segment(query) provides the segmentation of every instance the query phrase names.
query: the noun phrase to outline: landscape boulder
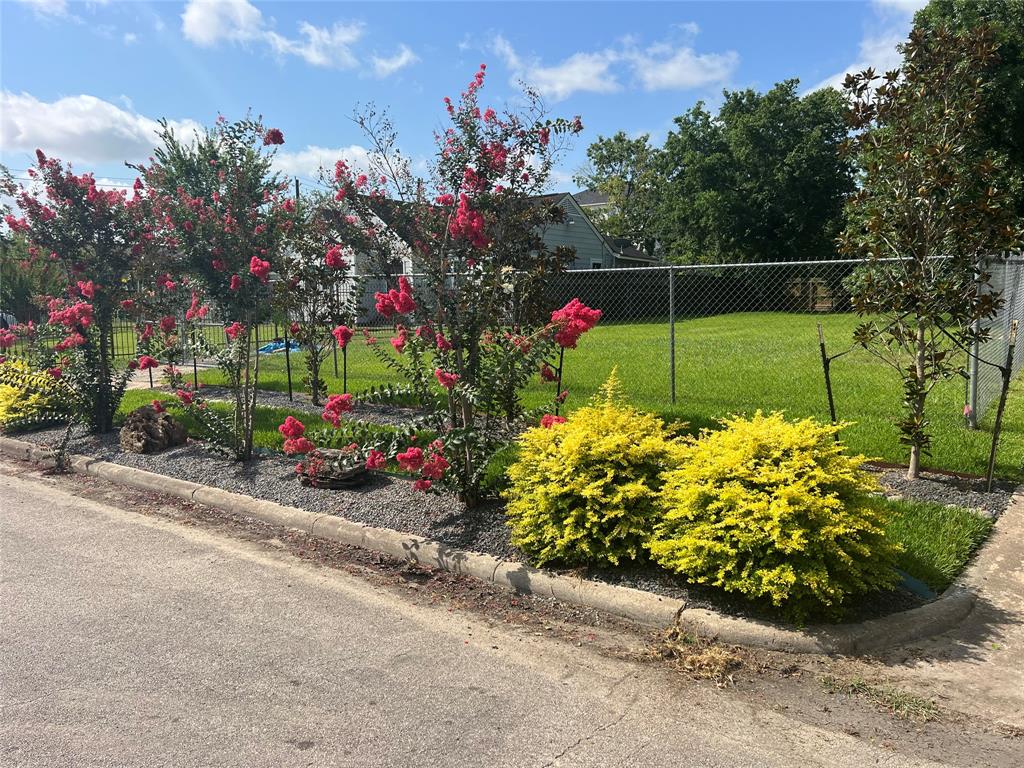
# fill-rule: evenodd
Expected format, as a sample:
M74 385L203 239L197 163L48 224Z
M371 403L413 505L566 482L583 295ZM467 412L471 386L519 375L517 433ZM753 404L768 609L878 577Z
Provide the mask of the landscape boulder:
M158 453L170 447L186 444L188 436L187 428L166 412L159 412L151 405L144 405L132 412L127 418L120 432L120 444L122 449L128 452L143 454Z

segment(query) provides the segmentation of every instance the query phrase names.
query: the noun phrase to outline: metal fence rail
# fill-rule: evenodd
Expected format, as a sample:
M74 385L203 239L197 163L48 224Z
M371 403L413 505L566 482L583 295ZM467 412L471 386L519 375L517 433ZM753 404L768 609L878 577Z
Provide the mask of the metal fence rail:
M601 328L609 328L605 351L615 358L615 343L624 351L637 352L637 345L642 345L643 378L657 381L656 394L667 405L677 402L680 374L695 363L693 355L714 355L716 338L703 338L696 353L693 335L702 326L691 323L699 319L735 317L738 322L752 324L773 322L774 333L803 333L810 348L817 349L817 339L805 321L843 314L851 319L833 326L844 329L841 337L837 332L828 340L837 352L853 343L849 330L856 324L846 280L867 262L855 260L826 261L715 265L685 265L568 271L553 278L547 288L549 305L559 307L574 297L603 311ZM1003 295L1004 307L988 325L991 335L972 360L963 400L977 419L998 399L1001 382L998 366L1005 362L1009 329L1014 318L1024 323L1024 258L997 257L983 265L991 277L992 289ZM394 286L376 278L361 281L360 313L355 325L374 330L390 325L374 308L374 293ZM112 340L115 355L125 360L137 356L133 324L127 319L118 321ZM743 353L760 366L786 366L791 362L777 356L770 336ZM259 343L286 337L288 321L279 317L277 322L264 322L258 329ZM202 324L202 332L212 345L225 344L223 324L213 321ZM24 355L24 342L19 342L7 354ZM1014 360L1014 374L1024 368L1024 354ZM355 284L340 287L344 291L356 290ZM360 361L349 360L350 369ZM414 284L418 276L408 275ZM301 366L295 366L297 380ZM614 327L624 328L618 335Z

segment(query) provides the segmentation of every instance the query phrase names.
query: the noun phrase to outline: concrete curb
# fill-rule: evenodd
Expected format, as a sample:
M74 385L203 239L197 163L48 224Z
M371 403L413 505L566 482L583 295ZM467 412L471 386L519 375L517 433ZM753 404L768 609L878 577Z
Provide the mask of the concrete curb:
M539 570L519 562L505 561L487 554L453 549L437 541L389 529L373 527L328 514L319 514L76 454L69 459L72 470L131 487L161 493L349 545L359 547L435 569L468 575L510 591L539 595L598 610L659 629L675 624L690 632L726 643L795 653L852 654L874 651L942 633L960 624L972 612L976 599L974 592L954 586L935 601L910 610L855 624L812 627L802 630L787 629L762 621L723 615L707 609L687 607L683 601L640 590ZM0 436L0 453L15 459L53 465L54 451L26 442Z

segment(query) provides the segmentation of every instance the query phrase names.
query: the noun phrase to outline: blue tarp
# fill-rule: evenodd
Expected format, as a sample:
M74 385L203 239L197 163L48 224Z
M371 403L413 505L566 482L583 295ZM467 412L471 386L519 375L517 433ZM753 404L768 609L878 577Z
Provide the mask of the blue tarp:
M270 342L259 348L259 354L269 354L283 351L285 347L285 343L282 341L273 341L275 342ZM296 342L289 340L288 345L290 351L299 351L300 347Z

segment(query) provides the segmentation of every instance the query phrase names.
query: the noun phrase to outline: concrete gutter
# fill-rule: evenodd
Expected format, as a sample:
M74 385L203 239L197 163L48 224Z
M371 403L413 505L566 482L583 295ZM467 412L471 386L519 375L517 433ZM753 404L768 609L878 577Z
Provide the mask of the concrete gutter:
M675 624L692 633L727 643L789 652L823 654L854 654L875 651L941 633L958 626L972 611L976 599L974 593L955 585L935 601L914 609L855 624L815 626L801 630L785 628L767 622L721 614L704 608L688 608L684 601L626 587L536 569L522 563L502 560L487 554L454 549L436 541L403 532L361 524L333 515L316 513L80 455L70 456L71 470L119 484L172 496L337 542L374 551L426 567L470 576L511 591L544 596L613 614L650 627L663 628ZM15 459L53 465L54 451L34 444L0 436L0 453Z

